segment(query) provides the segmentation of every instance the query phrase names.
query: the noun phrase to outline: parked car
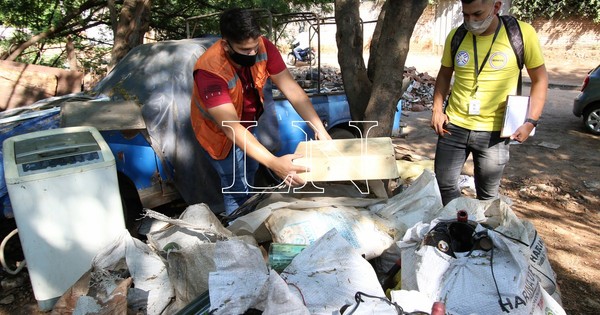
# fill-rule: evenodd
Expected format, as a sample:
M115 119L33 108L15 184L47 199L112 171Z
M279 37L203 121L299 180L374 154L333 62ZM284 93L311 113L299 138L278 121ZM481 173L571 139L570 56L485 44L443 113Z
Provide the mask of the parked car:
M206 203L217 213L222 211L221 189L218 177L201 152L190 123L190 102L193 79L191 70L198 57L217 39L213 37L159 42L137 46L104 78L91 91L68 96L43 100L17 112L17 116L34 111L38 112L37 123L32 128L22 128L29 119L25 117L15 119L8 113L0 113L0 130L7 130L0 138L0 142L10 136L35 130L84 125L96 127L107 142L115 157L121 193L128 213L126 221L131 222L143 208L154 208L182 198L187 204ZM285 98L273 98L272 93L266 93L265 111L258 122L258 138L276 155L292 154L299 142L314 136L311 129L304 123ZM344 93L315 93L308 94L325 126L333 136L353 136L352 130L347 124L351 120L348 102ZM6 207L10 207L3 175L0 181L0 197L5 215Z
M596 135L600 135L600 65L589 72L584 81L581 88L581 91L574 101L573 114L578 117L583 117L583 123L586 130Z

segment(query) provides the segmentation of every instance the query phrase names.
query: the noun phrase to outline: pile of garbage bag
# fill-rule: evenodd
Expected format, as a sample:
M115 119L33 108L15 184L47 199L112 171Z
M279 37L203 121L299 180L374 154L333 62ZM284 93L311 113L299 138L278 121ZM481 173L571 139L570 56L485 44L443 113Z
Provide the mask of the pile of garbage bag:
M234 220L226 226L204 203L190 206L176 219L147 209L145 219L153 222L153 227L147 234L147 243L132 237L126 231L94 259L91 268L56 304L53 313L108 314L132 312L150 314L241 314L254 312L265 314L401 314L413 312L430 313L435 302L443 302L446 314L501 314L564 314L554 272L550 266L545 246L532 224L517 217L505 197L487 202L460 197L443 208L434 174L427 169L400 193L388 199L357 195L353 185L338 185L335 196L325 194L271 193L257 205L256 210Z

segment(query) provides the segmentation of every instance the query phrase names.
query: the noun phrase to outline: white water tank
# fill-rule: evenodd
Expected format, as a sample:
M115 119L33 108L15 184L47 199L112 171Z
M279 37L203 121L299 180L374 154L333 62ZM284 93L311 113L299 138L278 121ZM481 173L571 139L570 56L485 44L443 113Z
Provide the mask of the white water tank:
M33 290L40 310L45 311L51 310L58 299L68 289L91 267L91 260L101 249L113 242L125 228L114 157L108 146L98 131L92 127L72 127L41 131L15 136L5 140L3 147L5 178Z

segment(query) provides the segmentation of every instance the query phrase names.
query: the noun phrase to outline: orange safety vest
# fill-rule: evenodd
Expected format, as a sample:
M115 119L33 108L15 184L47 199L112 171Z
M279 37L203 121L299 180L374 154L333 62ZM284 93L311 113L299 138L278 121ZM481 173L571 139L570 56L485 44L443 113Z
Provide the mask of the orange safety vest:
M192 126L197 140L213 159L222 160L228 155L232 147L232 141L228 138L214 119L208 112L204 100L199 97L197 86L194 81L191 102L191 110L190 115ZM209 72L220 77L227 83L230 96L237 112L238 118L241 119L243 108L243 87L241 81L236 72L236 69L227 58L226 53L221 45L221 41L219 40L204 52L199 58L194 67L194 71L201 69ZM262 37L259 44L256 62L251 68L251 72L255 87L258 90L261 102L264 101L263 89L269 76L267 69L267 53Z

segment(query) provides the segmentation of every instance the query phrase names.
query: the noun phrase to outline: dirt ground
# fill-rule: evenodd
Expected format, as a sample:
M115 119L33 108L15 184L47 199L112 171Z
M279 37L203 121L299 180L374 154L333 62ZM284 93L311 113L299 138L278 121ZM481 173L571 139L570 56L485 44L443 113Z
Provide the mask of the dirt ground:
M600 279L600 238L596 229L600 229L600 137L585 133L580 120L571 113L573 100L578 93L576 89L589 69L598 64L600 60L566 60L559 58L547 58L551 87L542 119L535 136L524 143L511 147L511 158L501 185L501 193L511 198L513 203L512 208L518 216L533 223L548 247L548 254L560 285L564 307L568 314L600 314L600 282L595 279ZM0 314L39 314L26 272L16 277L1 272L0 276L2 283L0 294ZM397 143L407 145L420 155L434 158L436 136L429 127L430 111L420 112L403 112L402 120L406 125L406 137L395 139ZM425 53L411 53L405 65L416 67L419 72L428 72L435 77L440 57ZM17 241L13 239L6 244L6 258L10 263L23 258ZM3 238L14 226L14 222L10 220L1 220ZM472 171L466 166L466 174Z

